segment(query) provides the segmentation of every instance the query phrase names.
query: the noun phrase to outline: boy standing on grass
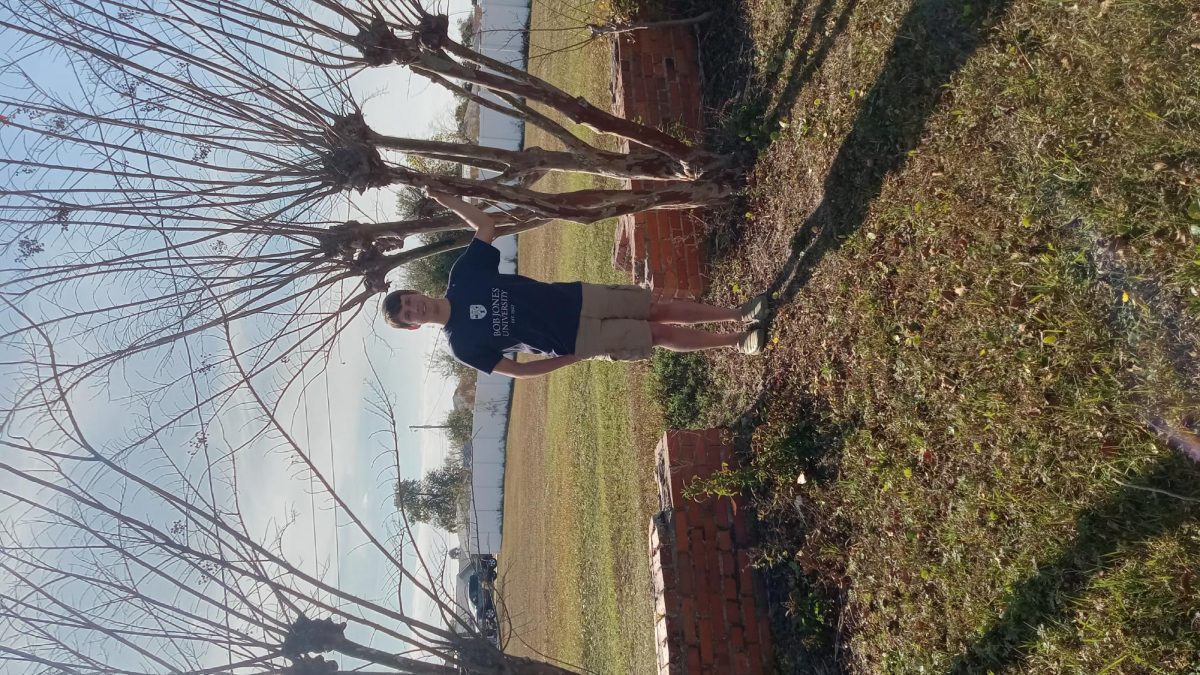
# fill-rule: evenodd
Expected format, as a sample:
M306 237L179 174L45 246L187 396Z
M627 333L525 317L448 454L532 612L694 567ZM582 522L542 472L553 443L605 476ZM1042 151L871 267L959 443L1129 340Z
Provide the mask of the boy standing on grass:
M476 231L475 237L451 269L445 298L433 298L411 290L392 291L384 298L382 309L386 322L396 328L415 329L424 324L443 325L452 354L460 361L485 373L495 372L517 378L537 377L585 359L639 360L649 358L654 347L683 352L729 347L750 355L759 354L765 345L765 330L756 328L742 332L714 333L686 326L710 322L757 322L765 318L768 308L765 296L758 296L739 308L726 308L684 301L652 300L650 290L635 286L540 282L526 277L499 273L500 252L491 244L496 232L492 217L455 196L431 192L432 198L458 215ZM546 358L522 363L504 358L508 352L538 353Z

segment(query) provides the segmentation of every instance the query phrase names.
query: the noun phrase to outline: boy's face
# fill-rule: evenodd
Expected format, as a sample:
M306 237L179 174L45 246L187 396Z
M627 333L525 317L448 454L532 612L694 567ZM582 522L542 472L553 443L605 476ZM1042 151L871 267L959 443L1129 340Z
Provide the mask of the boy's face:
M431 298L420 293L407 293L401 297L399 309L393 314L397 319L407 324L420 325L426 323L433 317L435 309Z

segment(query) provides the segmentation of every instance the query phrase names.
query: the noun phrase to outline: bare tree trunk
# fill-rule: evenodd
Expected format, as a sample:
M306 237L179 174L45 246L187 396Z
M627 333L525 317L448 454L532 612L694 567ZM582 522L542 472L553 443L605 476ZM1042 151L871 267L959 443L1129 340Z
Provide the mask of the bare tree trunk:
M517 178L532 171L554 171L582 173L620 179L657 180L680 180L690 178L684 165L659 153L643 152L625 154L592 149L588 152L573 152L553 151L537 148L514 151L474 144L419 140L372 134L368 140L378 147L392 149L445 161L450 161L502 173L504 178Z
M666 133L611 114L597 107L582 97L574 97L547 83L535 83L508 78L488 71L468 68L445 56L426 52L421 54L417 61L409 64L413 71L420 74L432 73L480 85L496 92L501 92L535 101L555 110L574 123L581 124L597 132L614 135L636 144L644 145L686 165L703 159L704 154Z
M715 176L707 180L666 182L651 189L612 190L594 189L552 194L538 192L525 188L486 181L474 181L452 177L421 174L399 167L391 170L393 183L438 190L495 203L513 204L526 208L541 217L586 223L641 211L663 209L674 210L701 207L715 203L731 195L737 186L734 181Z
M393 667L397 672L415 675L455 675L459 672L456 667L411 659L372 648L344 639L332 646L330 650L363 661Z
M553 664L505 654L481 637L464 635L444 647L447 661L453 665L443 665L420 661L389 653L348 640L342 637L331 644L328 650L366 662L392 667L398 672L416 675L456 675L459 671L458 666L462 666L470 673L480 675L577 675L575 671Z
M594 37L621 34L640 30L670 28L697 24L706 21L712 16L712 12L708 11L694 17L688 18L646 22L623 23L614 21L606 24L586 24Z

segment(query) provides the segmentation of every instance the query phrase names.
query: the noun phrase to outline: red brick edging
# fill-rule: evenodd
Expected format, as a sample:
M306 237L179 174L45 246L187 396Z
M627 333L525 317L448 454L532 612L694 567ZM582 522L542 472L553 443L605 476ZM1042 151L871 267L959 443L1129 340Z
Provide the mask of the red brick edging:
M702 126L700 76L694 33L687 26L637 31L619 36L614 42L614 81L612 85L614 114L665 130L673 135L697 139ZM707 279L702 253L705 228L697 210L645 212L619 217L612 262L616 268L631 273L632 282L647 285L659 297L695 300L703 294ZM626 181L628 188L649 187L649 181ZM621 150L628 151L628 142L623 142Z
M750 566L749 548L752 543L748 514L741 499L711 498L700 503L682 498L682 488L696 477L706 477L726 463L734 464L734 457L721 429L702 431L667 431L656 449L656 471L662 509L651 521L649 529L650 568L655 608L655 636L659 675L756 674L770 672L771 644L763 588Z

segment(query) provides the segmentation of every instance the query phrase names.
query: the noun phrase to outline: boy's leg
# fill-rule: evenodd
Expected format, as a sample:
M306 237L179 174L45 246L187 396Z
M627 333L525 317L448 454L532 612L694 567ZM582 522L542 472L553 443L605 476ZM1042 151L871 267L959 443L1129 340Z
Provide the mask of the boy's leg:
M740 332L716 333L664 323L650 323L650 330L653 345L677 352L687 352L705 350L726 347L737 347L743 338L745 334Z
M612 319L624 319L647 320L651 305L651 290L642 287L626 285L605 285L582 283L581 317L605 320Z
M650 358L653 351L652 325L643 320L631 319L598 319L582 316L576 341L574 355L582 359L601 357L613 360L641 360Z
M741 308L728 308L687 301L667 300L651 302L648 320L655 323L664 324L696 324L712 322L726 322L739 321L743 319L743 313Z

